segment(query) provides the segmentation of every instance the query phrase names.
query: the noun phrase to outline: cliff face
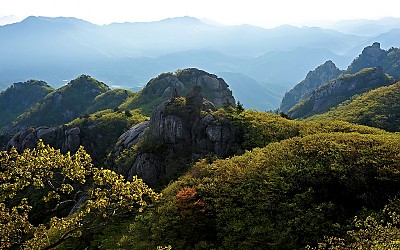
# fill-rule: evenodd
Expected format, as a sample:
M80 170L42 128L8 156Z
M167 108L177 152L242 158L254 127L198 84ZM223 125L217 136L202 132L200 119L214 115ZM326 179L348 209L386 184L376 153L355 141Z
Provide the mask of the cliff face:
M319 66L314 70L309 72L304 80L298 84L293 87L290 91L286 93L282 100L279 110L281 112L287 113L291 108L301 101L307 99L314 90L333 79L338 77L342 72L332 61L328 61L323 64Z
M327 111L331 108L336 106L344 101L349 99L353 96L379 87L389 85L393 83L393 78L387 76L381 67L377 67L375 68L371 68L365 69L353 75L345 75L326 84L311 93L310 97L306 100L293 107L289 112L289 116L292 118L301 118L308 117L312 115L322 113Z
M203 98L202 92L200 86L195 86L185 99L181 97L173 98L163 103L155 109L149 122L145 122L136 126L121 136L115 148L114 153L117 158L125 150L136 145L136 150L131 155L133 161L128 164L115 164L116 171L130 179L135 175L137 175L151 185L155 185L177 177L185 168L185 166L193 160L201 158L211 154L223 157L233 154L241 149L237 138L241 137L237 135L233 126L229 122L224 121L213 115L214 105L209 101Z

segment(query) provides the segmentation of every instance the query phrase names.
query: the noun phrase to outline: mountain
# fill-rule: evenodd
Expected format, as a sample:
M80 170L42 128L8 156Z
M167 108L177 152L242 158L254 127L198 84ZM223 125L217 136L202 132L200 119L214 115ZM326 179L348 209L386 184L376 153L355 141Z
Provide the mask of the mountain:
M375 36L389 31L396 28L400 28L400 18L387 17L382 19L374 20L361 19L357 20L348 20L340 21L331 26L326 27L328 28L349 34L353 34L363 36Z
M15 122L15 126L20 127L37 126L35 127L44 126L54 126L66 123L84 114L88 108L92 105L96 97L101 94L105 93L109 91L109 87L103 83L98 81L87 75L81 75L81 76L43 98L30 109L18 117Z
M279 110L285 113L289 111L293 106L310 97L310 94L324 84L332 79L337 77L341 74L354 74L366 68L373 67L381 67L384 71L386 73L397 79L400 75L400 69L398 66L400 63L400 49L396 48L391 48L388 50L381 49L379 42L374 42L373 44L364 48L359 56L353 60L346 70L341 71L330 61L328 61L324 64L318 67L314 71L310 71L309 73L303 81L293 87L290 91L286 93L281 103Z
M322 114L313 116L309 119L316 120L328 119L331 120L341 120L383 129L390 131L400 131L400 81L392 85L381 87L370 91L344 102L331 110Z
M329 60L336 61L342 67L347 66L350 60L343 56L334 53L326 49L300 47L293 50L285 51L277 51L269 52L253 60L246 66L247 68L244 73L254 78L264 81L280 83L291 82L299 82L310 68L315 68L323 62Z
M259 81L275 82L278 78L283 83L291 82L293 78L299 81L309 68L329 59L336 60L339 65L339 59L326 57L344 52L364 42L367 38L344 34L331 30L318 28L283 26L272 29L265 29L249 25L229 26L213 25L191 17L172 18L156 22L140 23L117 23L101 26L95 25L76 18L66 18L30 17L18 23L0 26L0 55L0 83L4 86L30 78L43 79L55 87L62 86L64 80L69 80L83 72L112 85L128 88L138 84L144 85L151 77L160 72L172 71L178 68L198 67L211 72L228 72L245 74ZM287 74L281 79L282 71L274 72L279 67L291 61L285 60L269 70L276 73L261 73L269 69L263 70L258 62L264 58L257 59L263 54L275 51L292 51L298 48L307 48L315 51L311 64L306 63L292 74ZM191 51L216 51L221 59L212 59L205 55L197 55L197 58L192 58ZM183 59L172 55L182 53ZM265 67L275 66L267 61ZM206 67L210 60L215 62ZM230 60L222 60L222 55ZM296 52L287 52L288 56ZM172 63L177 65L172 69Z
M0 108L1 106L0 115L0 128L9 124L14 120L21 114L29 109L32 105L36 104L39 100L43 98L48 94L55 90L46 83L46 82L34 80L30 80L26 82L15 83L4 91L0 93Z
M187 69L179 70L174 73L164 73L150 80L138 95L128 103L124 104L124 108L133 109L140 108L145 114L149 114L159 105L163 102L171 98L172 95L184 96L188 94L194 86L200 86L205 98L213 103L216 107L220 107L227 103L234 106L236 102L229 87L225 81L217 76L195 68L189 68Z
M292 88L289 92L285 93L280 105L279 112L287 113L290 109L298 103L310 97L311 93L316 89L333 79L337 77L343 72L330 60L319 66L314 70L309 72L304 80L299 83Z
M375 68L366 68L355 74L347 74L331 81L323 85L312 92L309 98L302 101L288 111L288 115L292 118L304 118L316 114L323 113L345 101L357 94L361 94L368 91L383 86L393 84L393 78L389 76L384 72L382 67L377 67Z
M365 47L360 55L355 59L353 61L349 66L346 71L346 73L353 74L365 68L372 67L382 67L386 73L396 78L400 75L400 66L399 68L400 60L400 48L392 48L386 51L380 48L380 43L375 42L370 46Z

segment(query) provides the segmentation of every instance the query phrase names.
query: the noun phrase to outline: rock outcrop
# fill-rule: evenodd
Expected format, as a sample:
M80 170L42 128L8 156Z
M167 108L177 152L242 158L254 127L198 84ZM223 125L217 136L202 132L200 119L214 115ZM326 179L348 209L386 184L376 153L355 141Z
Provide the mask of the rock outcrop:
M311 93L309 98L292 108L289 112L289 116L292 118L302 118L328 111L329 109L338 105L344 101L349 99L356 94L361 94L373 89L383 86L389 85L394 82L393 78L387 76L381 67L377 67L375 68L371 68L365 69L353 75L345 75L326 84Z
M13 147L19 151L23 151L24 149L36 147L39 140L43 140L47 144L60 149L64 153L69 151L73 153L77 151L81 143L80 138L80 129L76 127L72 128L64 128L60 127L56 128L40 127L36 129L32 128L16 133L7 144L6 150L9 150Z
M380 66L382 67L381 63L384 58L386 57L387 53L386 51L381 49L380 47L380 43L376 42L375 42L370 46L365 47L360 55L355 59L353 61L346 71L348 73L353 74L365 68Z
M311 93L318 88L324 84L338 77L342 72L333 62L330 60L319 66L314 70L309 72L304 80L299 83L292 88L289 92L285 93L280 106L279 112L288 113L289 110L298 103L310 97Z
M131 108L145 107L144 111L152 110L163 102L168 100L172 95L174 91L183 96L187 95L195 85L201 87L204 97L211 102L217 107L222 107L225 103L229 103L231 105L235 105L235 100L227 83L221 78L217 77L217 76L195 68L189 68L187 69L179 70L174 73L164 73L149 81L138 97L132 104Z
M355 59L353 61L350 65L346 71L346 73L353 74L365 68L376 67L382 67L385 72L386 73L394 77L399 79L400 75L400 48L391 48L388 50L384 50L380 48L380 43L375 42L370 46L365 47L360 55Z
M151 116L150 121L137 125L120 137L114 151L116 158L120 155L124 149L128 149L134 145L138 145L136 151L131 155L134 159L129 166L115 166L114 170L130 179L136 175L143 179L146 182L153 186L174 178L183 170L187 164L194 160L204 157L209 154L225 157L233 154L240 150L240 145L238 140L239 136L231 123L224 121L213 115L211 111L215 109L213 104L202 97L202 88L196 84L188 94L186 98L173 98L163 103L157 107Z

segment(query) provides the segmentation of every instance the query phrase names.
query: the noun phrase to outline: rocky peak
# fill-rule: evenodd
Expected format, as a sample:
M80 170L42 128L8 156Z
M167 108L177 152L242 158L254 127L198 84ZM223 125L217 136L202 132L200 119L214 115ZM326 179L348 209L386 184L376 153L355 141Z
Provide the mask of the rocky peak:
M387 76L382 67L378 67L374 68L367 68L355 74L347 74L331 81L312 92L308 99L292 108L289 112L289 116L293 118L303 118L328 111L329 109L338 105L344 101L349 99L356 94L361 94L373 89L383 86L389 85L393 83L393 78Z
M217 107L222 107L227 100L233 105L235 104L235 100L227 83L221 78L217 77L217 76L195 68L189 68L187 69L179 70L174 73L163 73L149 81L138 97L133 104L132 108L145 105L149 105L148 110L152 110L163 102L167 100L172 96L177 94L181 96L186 96L191 91L194 86L199 86L202 90L203 97L212 102Z
M365 47L360 55L354 60L353 61L346 71L346 73L354 74L363 69L372 67L383 66L383 61L386 57L387 53L386 51L381 49L380 47L380 43L376 42L375 42L370 46Z
M330 59L323 64L319 66L314 70L309 72L304 80L298 84L293 87L290 91L286 93L281 103L279 111L286 113L295 105L303 100L307 99L314 90L333 79L338 77L342 72Z
M239 136L234 133L237 133L232 124L225 122L214 116L211 110L215 109L213 104L209 101L203 98L202 86L194 85L184 99L183 97L173 98L164 102L156 108L151 116L150 121L137 125L120 137L114 150L114 154L117 158L122 151L137 144L138 148L134 154L134 159L133 163L127 166L123 166L116 164L114 170L130 179L135 175L137 175L151 185L156 185L163 181L175 178L180 171L183 171L186 165L195 159L204 157L209 154L213 154L223 157L236 153L240 148L238 141Z
M380 48L380 44L379 42L375 42L370 46L368 46L363 49L362 55L363 55L378 59L385 55L385 51Z

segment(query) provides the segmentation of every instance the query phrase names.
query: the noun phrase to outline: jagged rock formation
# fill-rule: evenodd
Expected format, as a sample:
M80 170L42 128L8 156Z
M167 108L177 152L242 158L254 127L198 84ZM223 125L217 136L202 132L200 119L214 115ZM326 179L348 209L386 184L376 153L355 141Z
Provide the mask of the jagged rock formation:
M235 106L235 100L227 83L221 78L217 77L217 76L195 68L189 68L187 69L179 70L174 73L164 73L149 81L138 97L130 104L129 108L133 109L138 108L142 108L143 111L149 114L159 105L170 98L174 90L180 95L184 96L188 94L194 86L198 86L202 88L203 94L205 98L213 103L216 107L220 107L227 103Z
M375 68L371 68L365 69L353 75L345 75L326 84L311 93L311 96L306 100L293 107L289 112L289 116L292 118L301 118L308 117L312 115L322 113L327 111L331 108L336 106L346 100L357 94L361 94L372 89L392 84L394 82L393 78L386 75L382 67L377 67Z
M124 149L129 148L138 143L139 139L143 137L144 131L148 128L149 124L149 121L145 121L143 122L138 124L133 127L124 133L118 138L117 151L117 152L121 152Z
M311 93L316 89L333 79L337 78L342 72L333 62L330 60L319 66L314 70L309 72L304 80L299 83L293 87L290 91L286 93L282 100L279 110L280 112L287 113L294 106L301 101L309 98Z
M130 179L135 175L137 175L149 184L154 185L159 184L164 181L169 180L177 176L191 160L203 157L208 154L212 154L224 157L232 154L240 150L239 137L231 124L219 119L210 112L215 109L213 104L202 97L202 88L199 86L194 86L186 98L173 98L165 102L158 106L151 116L150 121L137 125L121 136L115 148L114 152L117 158L125 148L126 149L136 144L138 148L133 155L134 160L127 166L120 165L116 166L114 170Z

